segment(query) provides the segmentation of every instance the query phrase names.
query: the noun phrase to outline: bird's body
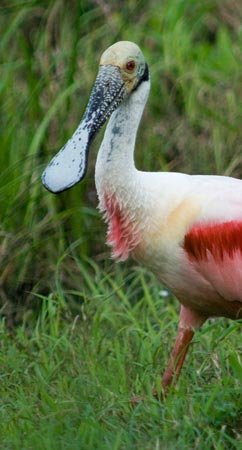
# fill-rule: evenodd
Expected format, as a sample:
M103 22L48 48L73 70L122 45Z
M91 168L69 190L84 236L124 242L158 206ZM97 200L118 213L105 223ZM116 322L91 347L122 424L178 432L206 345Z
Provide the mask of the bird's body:
M161 172L151 173L137 170L134 163L134 148L136 133L149 89L149 82L143 85L143 92L138 91L116 110L110 118L101 147L98 154L95 179L101 209L108 223L108 236L107 241L113 248L112 253L114 258L125 260L130 256L147 266L177 297L185 305L190 306L205 316L224 316L234 318L242 316L242 181L233 178L218 176L189 175L177 173ZM201 250L196 253L197 244L196 239L200 242Z
M220 176L189 175L177 173L152 173L137 170L134 163L134 153L136 134L149 92L150 84L147 66L139 49L135 44L122 42L113 45L102 56L101 65L106 71L113 67L121 73L126 92L124 99L113 109L97 159L95 177L100 209L103 213L108 225L107 243L112 246L112 254L115 259L122 260L132 257L146 266L175 294L181 304L179 331L172 358L163 378L162 385L166 387L171 384L174 375L179 375L187 349L195 328L199 327L208 317L221 316L237 319L242 317L242 181L233 178ZM58 174L58 165L63 165L66 160L69 146L74 153L76 142L72 138L52 162L42 178L49 190L58 191L75 184L70 174L64 181ZM87 110L84 120L75 133L74 137L89 130L90 117L97 115ZM106 90L110 89L113 79L110 74L104 83ZM129 68L131 61L136 69ZM88 139L85 133L84 148ZM122 84L116 98L123 88Z

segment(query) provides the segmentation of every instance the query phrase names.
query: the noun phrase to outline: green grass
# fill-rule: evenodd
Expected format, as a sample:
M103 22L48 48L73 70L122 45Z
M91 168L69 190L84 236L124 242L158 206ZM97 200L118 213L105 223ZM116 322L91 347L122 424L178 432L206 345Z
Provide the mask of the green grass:
M113 2L82 0L33 0L23 1L10 0L1 2L0 11L1 40L0 119L1 141L0 164L0 278L1 320L0 448L6 450L53 449L154 449L240 449L242 440L241 347L241 324L221 319L207 324L196 336L178 386L160 404L150 397L152 386L157 384L169 358L177 329L178 305L174 298L161 296L162 287L151 274L133 264L114 265L105 246L105 228L96 209L97 202L93 178L96 153L102 137L97 138L92 150L88 175L85 181L68 192L56 197L45 191L40 181L41 172L54 153L63 145L77 125L87 102L102 51L115 41L126 39L136 41L144 52L151 71L152 89L137 141L136 159L138 167L147 170L173 170L191 173L226 174L242 178L242 87L241 64L242 59L241 4L240 0L164 0ZM134 410L130 405L130 396L145 392L148 398Z
M89 275L84 275L83 290L72 294L81 299L79 306L75 305L75 314L70 314L69 307L58 293L43 299L42 306L35 327L28 327L28 316L14 334L8 331L2 322L1 335L1 364L0 449L33 449L40 450L71 449L184 449L188 448L205 449L241 449L241 418L242 408L241 376L242 370L237 351L240 334L239 324L235 322L218 321L207 325L196 337L178 386L165 400L158 402L151 397L152 385L158 384L161 371L165 366L175 335L177 306L172 298L163 300L153 278L134 268L127 273L118 269L115 275L109 272L101 273L99 267L86 264ZM134 409L129 402L133 394L147 393L146 399ZM76 260L76 272L85 273Z

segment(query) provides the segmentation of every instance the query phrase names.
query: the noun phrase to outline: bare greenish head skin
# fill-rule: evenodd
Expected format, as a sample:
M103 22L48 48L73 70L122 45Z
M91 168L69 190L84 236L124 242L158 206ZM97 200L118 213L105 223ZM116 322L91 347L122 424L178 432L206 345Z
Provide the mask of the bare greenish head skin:
M143 55L139 47L135 43L128 41L119 41L106 49L103 53L100 59L100 65L112 65L124 68L125 63L130 59L135 59L138 63L145 62Z
M113 111L119 107L122 102L136 90L141 83L149 79L148 67L141 51L137 45L131 42L125 41L120 41L109 47L103 54L100 61L99 71L85 112L82 120L73 135L51 161L45 170L42 175L42 181L45 187L50 191L54 193L58 193L68 189L83 179L86 173L88 156L90 145L92 140L106 120L109 118Z
M107 49L102 55L100 61L100 66L110 65L115 66L119 68L123 80L125 84L127 93L132 92L133 88L137 85L141 76L145 70L146 62L143 54L140 49L135 43L127 41L121 41L114 44Z

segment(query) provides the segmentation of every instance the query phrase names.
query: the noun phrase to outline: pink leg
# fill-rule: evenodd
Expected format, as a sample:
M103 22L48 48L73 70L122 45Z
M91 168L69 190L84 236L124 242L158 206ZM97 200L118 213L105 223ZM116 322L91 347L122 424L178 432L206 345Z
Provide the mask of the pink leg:
M195 329L199 328L207 319L206 317L197 312L196 312L185 306L181 305L180 315L179 322L178 333L172 354L167 368L164 373L161 381L161 385L164 393L168 393L168 388L173 384L174 386L178 379L181 372L185 357L188 351L189 345L194 335ZM131 401L134 405L138 403L146 396L141 395L131 399ZM159 396L157 389L154 388L152 392L154 396L158 398Z
M192 310L182 305L181 306L179 323L178 332L172 355L169 361L168 366L164 373L161 381L161 385L165 392L167 392L168 388L177 381L181 372L183 364L196 328L198 328L206 321L207 317L202 316L201 314ZM153 391L154 396L157 396L157 391L155 388Z

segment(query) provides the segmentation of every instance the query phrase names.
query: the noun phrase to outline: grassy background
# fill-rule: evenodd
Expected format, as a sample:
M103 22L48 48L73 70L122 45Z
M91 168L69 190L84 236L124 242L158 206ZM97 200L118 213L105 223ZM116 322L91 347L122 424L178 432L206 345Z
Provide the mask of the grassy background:
M1 61L0 95L1 99L0 249L1 345L0 448L7 449L190 449L241 449L242 409L241 324L222 320L206 324L196 337L179 385L161 405L150 398L134 410L130 408L129 397L135 393L151 391L167 361L175 338L178 306L176 300L166 294L151 275L132 263L116 266L110 261L108 249L104 247L105 229L96 210L97 201L93 178L96 153L102 137L97 138L92 150L88 175L85 181L68 192L55 197L42 188L40 174L52 155L63 145L77 125L87 102L102 51L117 40L134 40L143 49L151 70L152 90L138 137L136 159L138 167L147 170L173 170L191 173L215 173L242 177L242 74L242 6L240 0L184 0L107 2L103 0L85 0L19 1L1 1L0 16L2 35L0 43Z

